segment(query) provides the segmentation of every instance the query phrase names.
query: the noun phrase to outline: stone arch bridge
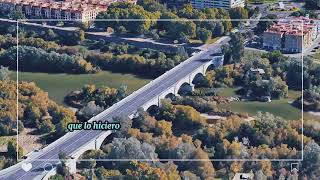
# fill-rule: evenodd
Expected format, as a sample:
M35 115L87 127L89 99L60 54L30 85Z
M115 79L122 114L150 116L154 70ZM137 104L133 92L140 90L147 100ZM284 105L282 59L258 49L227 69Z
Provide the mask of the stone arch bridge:
M192 57L186 60L146 85L91 119L89 121L100 121L104 122L112 120L113 117L126 116L132 117L141 106L145 110L154 105L159 106L162 99L166 97L169 94L178 95L179 89L184 84L188 84L192 92L194 86L192 83L193 79L199 74L205 75L207 69L211 66L218 67L222 65L224 57L220 54L221 50L221 46L228 43L230 38L227 36L221 38L213 44L208 47L204 50L194 54ZM66 162L67 167L68 166L71 173L76 171L76 160L85 152L89 150L99 149L103 142L111 133L110 131L88 130L81 130L68 133L59 139L50 144L46 147L37 152L32 153L28 158L17 164L0 172L0 179L16 180L31 179L48 179L49 176L57 173L55 168L49 171L44 170L45 165L49 163L53 165L53 167L60 162L58 154L62 151L70 157ZM23 170L22 165L26 163L32 163L32 168L28 171Z

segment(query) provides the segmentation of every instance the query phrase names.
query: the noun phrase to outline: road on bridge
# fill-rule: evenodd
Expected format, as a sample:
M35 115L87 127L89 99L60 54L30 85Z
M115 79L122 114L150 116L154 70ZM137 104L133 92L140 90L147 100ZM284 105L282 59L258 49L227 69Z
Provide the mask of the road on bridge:
M108 121L114 117L121 116L128 116L135 112L139 108L151 99L160 94L169 87L173 85L181 79L189 74L199 67L203 65L203 59L212 59L213 54L221 52L221 46L228 43L230 39L227 35L219 39L218 41L211 45L206 47L206 49L198 53L164 74L136 92L114 105L97 116L93 118L95 120ZM59 162L58 154L62 151L69 155L70 155L82 146L100 135L103 131L89 130L82 130L80 131L70 132L38 152L35 152L32 156L21 162L0 172L0 179L13 180L20 180L41 179L48 173L43 169L47 163L55 165ZM21 167L22 163L32 163L32 169L26 173Z

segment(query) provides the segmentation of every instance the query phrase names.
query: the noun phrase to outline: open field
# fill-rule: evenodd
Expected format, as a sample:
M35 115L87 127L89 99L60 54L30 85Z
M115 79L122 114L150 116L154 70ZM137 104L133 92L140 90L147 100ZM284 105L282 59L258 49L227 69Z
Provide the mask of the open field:
M258 111L265 112L269 112L273 114L281 117L285 119L291 120L300 119L301 117L301 110L297 109L288 103L292 101L302 95L300 91L289 91L289 96L287 99L273 100L270 103L254 101L250 101L244 102L245 101L237 102L233 102L219 105L220 110L221 109L230 110L236 112L245 112L249 113L250 116L256 115ZM220 88L219 93L220 91L219 95L224 96L236 96L235 92L236 88ZM319 121L320 121L320 117L315 116L305 112L304 115L304 120L311 119Z
M94 84L99 87L106 86L118 88L122 85L127 85L129 93L133 92L149 82L151 79L145 79L131 74L113 73L109 71L102 71L96 74L83 74L79 75L71 74L66 74L58 73L60 74L37 73L23 72L19 72L19 81L32 81L36 83L40 88L49 93L49 97L58 103L63 105L63 100L65 96L71 91L78 90L86 84ZM11 79L16 79L16 74L14 71L11 75Z

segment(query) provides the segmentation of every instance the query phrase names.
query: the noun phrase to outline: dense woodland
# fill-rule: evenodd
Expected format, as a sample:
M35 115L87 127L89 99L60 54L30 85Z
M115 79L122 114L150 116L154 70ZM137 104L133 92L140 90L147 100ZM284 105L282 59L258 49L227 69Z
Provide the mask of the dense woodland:
M0 72L0 124L0 136L9 136L16 135L18 127L18 131L20 134L24 128L35 128L35 133L41 135L49 143L65 134L67 123L76 122L77 120L74 112L64 107L58 105L53 101L48 98L48 94L37 87L34 83L22 82L18 83L19 94L18 105L17 104L17 96L16 92L17 88L17 83L9 79L9 71L7 68L1 67ZM1 156L0 167L1 169L15 164L17 159L17 148L15 139L9 142L8 147L8 152L5 156ZM23 157L24 153L22 148L19 148L19 159ZM17 122L16 115L17 109L18 108L18 126L16 128Z
M139 49L131 45L123 43L118 44L107 42L103 40L97 41L83 39L77 44L81 46L70 46L52 38L47 39L48 35L55 36L59 36L52 31L40 32L25 30L20 33L19 42L19 71L39 72L60 73L71 73L76 74L95 73L101 70L110 70L116 72L121 72L137 74L142 76L157 77L189 57L188 53L183 46L179 47L175 52L156 51L148 48L143 49ZM16 69L16 38L9 33L10 26L7 30L0 37L0 64L14 70Z
M180 104L186 96L174 101L164 100L161 107L148 112L139 109L136 117L131 120L127 118L118 118L114 121L120 121L124 125L123 129L107 140L100 150L90 151L83 155L82 159L129 159L133 157L137 159L199 159L203 161L175 161L163 162L155 161L141 162L133 161L129 162L125 161L112 162L98 161L83 161L78 164L81 174L86 177L96 177L100 179L112 178L153 179L183 179L187 178L200 179L213 179L219 177L225 179L232 178L236 172L254 173L257 179L272 178L286 178L295 176L284 169L290 169L290 163L282 163L266 161L254 162L244 162L240 161L230 162L212 162L208 159L229 159L233 158L246 159L254 158L261 159L297 159L301 158L301 121L288 121L268 113L257 115L253 121L248 121L238 115L229 115L226 120L219 120L214 123L208 122L205 118L201 117L200 112L195 109L201 106L207 107L205 101L194 106ZM316 136L306 135L304 139L304 160L301 165L300 177L314 178L319 176L319 159L320 145L310 138ZM310 132L320 130L308 125L304 129ZM202 112L209 112L213 109L207 108ZM52 179L60 177L64 174L58 174ZM319 138L319 134L315 137Z
M77 118L81 121L86 121L95 115L96 115L123 99L127 94L126 86L124 85L119 88L119 89L107 87L103 87L99 88L94 85L86 85L79 91L74 91L69 93L65 98L65 102L72 107L77 108L78 110L76 114Z
M197 39L205 42L212 38L221 36L227 34L231 29L239 24L238 22L232 24L228 19L247 19L249 16L254 10L250 10L242 8L235 8L229 11L222 9L208 9L200 10L194 9L191 5L187 5L179 9L180 10L169 9L165 6L153 0L144 0L142 1L138 1L138 5L119 3L115 3L110 6L107 11L103 12L98 15L97 19L138 19L138 21L95 21L96 25L101 28L105 28L109 27L113 28L116 33L123 34L129 33L138 34L143 34L157 40L161 38L167 38L173 40L177 40L182 43L185 43L192 39ZM224 21L220 22L212 21L200 21L195 19L227 19ZM144 19L149 19L146 21L142 20ZM193 19L195 20L187 20L189 19Z

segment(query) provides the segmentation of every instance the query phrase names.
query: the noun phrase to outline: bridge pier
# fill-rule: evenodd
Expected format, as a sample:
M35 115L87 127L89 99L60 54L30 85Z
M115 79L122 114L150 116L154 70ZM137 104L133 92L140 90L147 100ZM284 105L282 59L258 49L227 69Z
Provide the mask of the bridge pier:
M77 173L76 172L77 168L76 167L76 161L78 160L74 159L68 159L66 162L66 166L68 169L70 173L71 174Z
M89 150L96 150L100 149L101 146L103 142L112 132L110 131L106 131L103 133L93 141L89 142L78 149L73 154L72 152L71 158L66 161L66 166L71 174L76 173L77 168L76 167L76 163L80 156L85 152Z

